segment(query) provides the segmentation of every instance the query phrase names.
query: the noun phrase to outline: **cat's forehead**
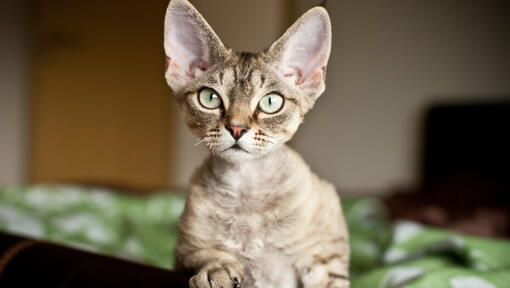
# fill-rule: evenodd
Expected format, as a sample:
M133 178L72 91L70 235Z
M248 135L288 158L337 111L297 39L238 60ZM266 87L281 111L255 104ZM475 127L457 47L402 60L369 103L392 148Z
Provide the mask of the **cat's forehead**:
M271 71L270 66L265 62L260 54L245 52L232 52L215 70L213 74L209 77L211 81L227 93L229 98L249 98L261 90L278 90L282 84Z
M266 81L260 79L263 78L264 70L266 69L265 64L258 54L246 52L234 52L223 61L223 65L220 66L217 72L222 85L236 86L241 89L253 89L255 85L262 81Z

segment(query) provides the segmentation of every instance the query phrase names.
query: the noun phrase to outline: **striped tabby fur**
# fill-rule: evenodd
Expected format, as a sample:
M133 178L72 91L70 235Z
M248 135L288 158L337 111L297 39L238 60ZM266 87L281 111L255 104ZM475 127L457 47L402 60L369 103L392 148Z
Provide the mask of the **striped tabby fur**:
M324 90L325 70L330 51L331 35L329 18L325 9L318 7L309 10L277 41L266 51L256 54L235 52L225 47L207 23L187 0L172 0L168 7L165 23L165 49L167 57L166 79L181 106L186 122L211 152L211 156L193 176L185 210L181 218L179 240L175 251L177 268L192 273L190 287L204 288L221 287L262 287L349 288L348 271L349 251L347 231L337 194L333 186L314 174L300 156L286 145L296 131L304 116ZM274 114L263 113L257 104L263 96L274 92L284 97L283 107ZM222 105L216 109L205 108L200 102L198 94L205 87L213 89L221 99ZM227 129L231 124L249 128L237 141Z

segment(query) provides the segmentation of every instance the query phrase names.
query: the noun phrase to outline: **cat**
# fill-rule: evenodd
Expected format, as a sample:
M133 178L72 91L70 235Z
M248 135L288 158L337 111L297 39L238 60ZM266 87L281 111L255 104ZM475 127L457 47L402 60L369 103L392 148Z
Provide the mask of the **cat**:
M286 145L298 128L305 115L325 89L326 67L331 47L331 25L327 11L321 7L313 7L302 16L268 49L259 53L235 52L225 46L198 11L186 0L172 0L167 9L165 18L164 47L167 59L165 77L178 102L188 126L211 151L211 155L192 177L186 205L179 224L179 238L175 251L176 269L190 273L189 285L193 288L240 287L287 288L295 287L316 288L349 288L348 268L349 256L348 233L340 205L340 200L333 186L315 175L299 154Z

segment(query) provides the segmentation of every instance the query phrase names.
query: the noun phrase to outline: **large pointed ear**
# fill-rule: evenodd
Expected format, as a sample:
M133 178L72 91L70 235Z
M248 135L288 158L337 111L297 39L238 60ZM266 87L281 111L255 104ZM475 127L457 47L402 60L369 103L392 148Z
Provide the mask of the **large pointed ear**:
M172 0L169 4L166 12L164 28L164 47L167 59L167 66L165 75L167 82L174 92L176 93L194 79L199 76L214 65L224 57L225 49L219 38L198 11L186 0Z
M292 25L281 38L276 41L265 53L267 60L273 64L278 75L288 83L311 97L309 100L314 101L325 90L325 78L326 68L331 48L331 24L327 11L321 7L316 7L309 10Z

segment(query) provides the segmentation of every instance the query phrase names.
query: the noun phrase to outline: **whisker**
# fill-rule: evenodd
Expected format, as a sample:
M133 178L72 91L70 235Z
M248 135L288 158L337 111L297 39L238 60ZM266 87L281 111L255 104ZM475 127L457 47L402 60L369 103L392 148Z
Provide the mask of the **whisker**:
M194 145L194 147L196 147L200 144L205 140L206 136L198 139L197 140L197 141Z

